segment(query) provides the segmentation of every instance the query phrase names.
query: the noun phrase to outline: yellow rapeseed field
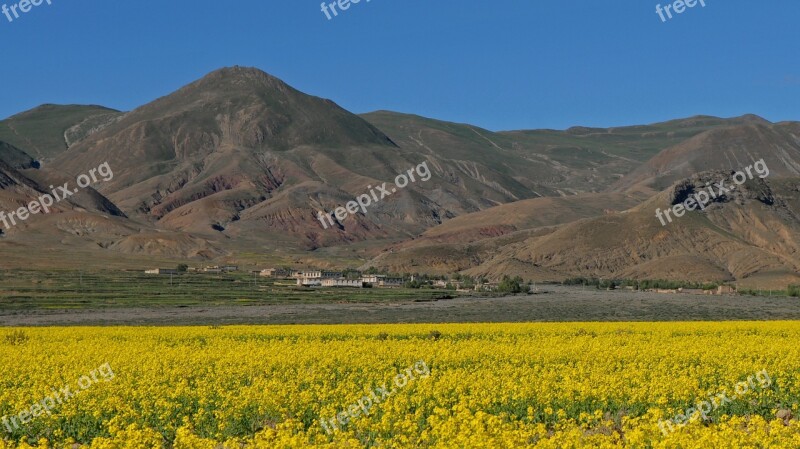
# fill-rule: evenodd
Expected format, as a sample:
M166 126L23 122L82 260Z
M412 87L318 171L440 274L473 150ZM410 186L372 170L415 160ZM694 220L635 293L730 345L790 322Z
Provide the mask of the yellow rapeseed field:
M387 325L86 328L0 329L0 448L89 448L421 448L800 448L800 426L796 420L800 387L800 323L795 322L743 323L616 323ZM686 425L662 432L658 421L672 419L698 402L722 394L729 398L703 417L696 413ZM64 386L72 389L75 396L49 403ZM750 389L737 397L733 391L750 377ZM755 373L768 373L770 383L753 383ZM364 409L364 398L373 394L374 404ZM337 419L349 410L345 425ZM382 398L383 386L393 391Z

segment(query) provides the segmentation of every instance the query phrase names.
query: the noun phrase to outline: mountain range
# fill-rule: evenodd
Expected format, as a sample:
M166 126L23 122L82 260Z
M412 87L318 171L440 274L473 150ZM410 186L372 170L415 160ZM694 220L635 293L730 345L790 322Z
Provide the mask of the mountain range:
M356 115L325 99L309 96L258 69L234 67L217 70L175 92L126 113L101 106L44 105L0 121L0 210L10 211L25 205L47 191L107 162L115 175L109 181L96 183L58 204L50 214L36 216L3 231L0 244L3 268L44 267L144 268L159 264L233 262L254 267L266 264L312 264L325 267L373 266L398 272L464 273L497 278L509 274L536 280L557 280L577 276L736 282L748 286L784 286L797 280L800 216L800 122L772 123L753 115L731 118L700 116L654 124L611 128L574 127L566 130L523 130L495 132L475 126L386 111ZM654 214L681 201L686 192L762 159L770 169L770 177L749 181L741 189L664 227ZM318 219L318 211L330 211L425 161L433 174L430 180L416 183L325 230Z

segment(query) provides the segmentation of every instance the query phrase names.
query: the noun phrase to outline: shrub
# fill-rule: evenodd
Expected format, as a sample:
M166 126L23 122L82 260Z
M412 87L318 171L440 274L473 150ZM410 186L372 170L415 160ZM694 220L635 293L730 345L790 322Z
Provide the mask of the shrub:
M418 289L423 285L416 279L412 281L407 281L404 283L404 287L407 288Z
M505 293L520 293L524 291L523 286L522 287L523 282L522 278L518 276L511 278L507 275L505 275L498 286L497 291Z

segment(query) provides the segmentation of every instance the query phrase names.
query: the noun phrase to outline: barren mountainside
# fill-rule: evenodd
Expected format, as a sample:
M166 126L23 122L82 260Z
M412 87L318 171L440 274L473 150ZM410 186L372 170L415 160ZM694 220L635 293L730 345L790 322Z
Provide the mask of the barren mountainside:
M730 172L712 171L701 173L677 183L642 204L621 212L612 212L555 226L538 226L501 236L491 236L468 243L450 243L438 246L438 254L450 254L450 260L457 260L456 256L468 254L473 258L461 258L470 263L457 267L461 272L495 279L510 274L541 281L560 280L571 277L593 277L611 279L663 279L697 281L739 281L739 285L766 286L775 284L784 285L798 281L800 236L800 179L764 180L757 177L739 189L716 199L704 210L691 211L663 226L655 214L657 208L663 210L685 199L687 194L706 188L706 184L730 176ZM383 254L370 264L405 272L416 261L430 264L423 256L437 257L419 245Z
M4 120L0 121L0 141L4 141L24 150L27 154L41 161L47 161L64 152L78 137L87 135L103 124L113 120L122 114L118 111L100 106L70 105L66 106L47 104L15 115Z
M771 124L761 119L754 119L751 123L706 131L678 144L665 149L615 184L612 188L619 191L656 189L660 190L681 179L703 170L739 170L763 158L770 170L770 177L800 176L800 123L792 122Z
M45 105L0 121L0 204L8 211L26 204L53 185L60 185L108 161L114 179L94 184L53 208L55 213L35 216L3 235L0 250L9 265L26 260L26 252L46 244L54 259L88 253L89 262L139 265L157 260L268 260L375 266L396 271L464 272L495 277L515 273L531 279L554 280L577 276L743 280L794 279L798 201L794 181L800 174L800 124L793 122L773 124L751 115L728 119L700 116L654 124L602 129L492 131L473 126L388 111L354 115L327 99L310 96L257 69L234 67L218 70L168 95L126 113L98 106ZM770 169L769 179L753 181L737 195L662 229L654 215L654 206L668 207L677 189L692 185L703 171L739 169L762 157ZM418 180L371 205L367 213L352 214L325 229L317 214L330 211L422 164L430 170L430 180Z

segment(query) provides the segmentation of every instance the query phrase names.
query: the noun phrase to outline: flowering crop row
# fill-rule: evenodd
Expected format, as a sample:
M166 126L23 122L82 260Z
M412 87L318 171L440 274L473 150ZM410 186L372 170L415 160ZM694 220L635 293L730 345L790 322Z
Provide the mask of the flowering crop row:
M633 447L637 448L710 447L800 447L800 427L795 420L800 383L800 324L793 322L762 323L620 323L279 326L136 328L49 328L21 329L29 338L0 340L0 416L12 416L105 362L114 369L114 380L97 383L74 398L0 436L0 449L37 447L58 448L302 448L492 448ZM406 384L367 413L355 414L332 433L320 424L424 359L426 378ZM719 394L763 370L769 373L770 384L740 396L727 392L732 401L670 432L661 432L658 422L671 419L703 398Z

